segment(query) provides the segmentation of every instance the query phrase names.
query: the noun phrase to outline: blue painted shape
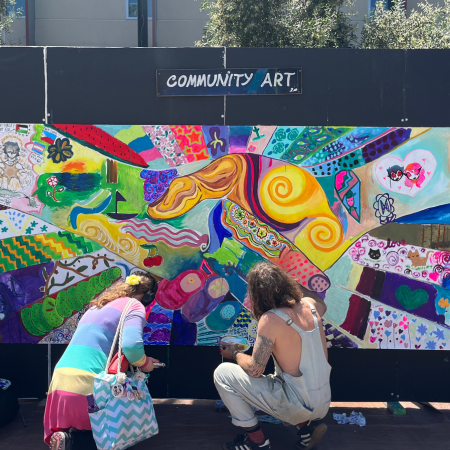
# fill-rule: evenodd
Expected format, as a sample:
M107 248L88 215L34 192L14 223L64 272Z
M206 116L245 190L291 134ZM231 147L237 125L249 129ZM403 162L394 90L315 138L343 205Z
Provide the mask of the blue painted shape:
M211 212L209 216L208 223L210 234L210 245L208 251L210 254L216 252L221 246L225 238L232 238L232 233L228 229L223 226L222 221L222 210L223 212L222 202L219 202L214 208Z
M450 204L445 204L421 211L419 212L404 216L393 221L397 223L420 224L446 224L450 223Z
M240 313L242 309L242 305L238 301L234 300L229 300L221 303L206 317L205 323L208 328L213 331L224 331L231 327ZM233 296L230 295L228 298Z
M123 130L128 129L132 127L132 125L94 125L99 128L100 128L112 136L114 136Z
M154 144L148 136L142 136L132 141L127 145L132 148L135 152L140 153L151 149L154 148Z
M197 327L196 323L190 323L182 314L180 310L175 310L173 316L170 340L170 345L195 345L197 337Z
M73 229L77 229L77 219L78 215L83 214L95 214L99 213L103 211L107 208L111 201L111 195L109 195L101 204L96 207L92 208L85 207L81 206L75 206L71 211L69 216L71 225Z

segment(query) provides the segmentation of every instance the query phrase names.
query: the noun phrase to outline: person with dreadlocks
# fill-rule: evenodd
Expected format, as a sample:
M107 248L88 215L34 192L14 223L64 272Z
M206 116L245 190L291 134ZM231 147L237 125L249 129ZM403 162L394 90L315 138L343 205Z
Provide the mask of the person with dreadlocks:
M330 377L331 367L328 363L327 346L321 319L326 310L326 305L320 297L312 293L307 297L303 297L302 289L297 282L280 268L268 263L261 263L254 267L248 275L248 295L255 319L259 320L257 336L252 356L240 352L230 345L221 344L221 354L225 358L234 360L237 364L223 363L215 370L214 381L221 398L231 414L233 424L243 428L246 433L238 435L236 439L223 445L224 450L271 450L270 442L265 436L258 423L253 407L296 427L300 438L295 445L298 450L309 450L316 446L327 430L327 426L319 421L327 414L331 400ZM263 374L271 354L274 360L275 373L267 376Z

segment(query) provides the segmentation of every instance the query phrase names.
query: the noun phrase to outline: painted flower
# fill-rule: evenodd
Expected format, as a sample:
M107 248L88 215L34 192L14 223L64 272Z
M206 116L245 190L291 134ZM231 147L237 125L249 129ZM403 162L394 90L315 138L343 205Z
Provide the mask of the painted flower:
M129 285L138 285L140 282L142 277L134 275L131 275L126 278L126 283Z
M433 341L428 341L426 345L426 349L435 350L436 348L436 343Z
M237 209L236 209L234 213L235 217L239 220L241 220L245 218L245 214L243 210L239 208Z
M256 146L250 146L248 149L249 152L253 152L256 151Z
M52 187L55 187L58 183L59 181L57 177L56 176L52 176L47 179L47 184Z
M283 152L285 149L285 147L283 143L279 142L273 148L273 152L276 154Z
M265 237L267 234L266 230L262 229L264 228L259 228L258 233L257 231L257 236L261 238L261 239Z
M442 297L439 301L438 305L443 309L448 308L450 307L450 304L449 299L443 298Z
M63 162L67 161L69 159L73 156L72 146L68 138L60 139L62 138L57 138L54 144L48 148L48 159L52 159L53 162L57 164Z
M286 133L284 129L280 128L276 131L275 136L275 138L278 140L284 140L286 137Z

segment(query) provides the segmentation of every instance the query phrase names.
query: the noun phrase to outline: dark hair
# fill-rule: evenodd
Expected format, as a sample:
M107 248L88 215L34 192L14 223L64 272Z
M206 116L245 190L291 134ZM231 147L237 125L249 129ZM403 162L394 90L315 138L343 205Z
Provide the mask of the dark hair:
M279 267L268 263L260 263L251 269L248 276L248 284L247 291L253 307L253 313L256 320L259 320L263 314L272 309L283 307L292 307L302 299L303 295L296 281Z
M96 306L97 308L101 308L110 302L122 297L129 297L135 294L140 294L145 293L153 289L155 280L146 272L139 271L131 273L141 277L139 284L133 285L128 284L122 280L119 280L97 298L91 301L90 306Z

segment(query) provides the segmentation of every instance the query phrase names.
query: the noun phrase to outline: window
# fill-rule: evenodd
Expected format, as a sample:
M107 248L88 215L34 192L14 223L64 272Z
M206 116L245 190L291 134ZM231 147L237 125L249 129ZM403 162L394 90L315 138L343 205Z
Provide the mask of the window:
M374 11L376 7L376 3L381 0L369 0L369 14L370 14ZM393 5L393 0L383 0L384 4L384 9L390 9ZM405 4L406 6L406 1Z
M137 0L126 0L126 6L127 10L126 17L128 19L137 19L137 10L138 6L137 4ZM148 18L151 19L152 17L152 0L147 0L148 4Z
M19 17L17 18L25 18L25 0L15 0L15 4L13 8L9 3L7 8L8 12L9 17L10 16L15 15Z

